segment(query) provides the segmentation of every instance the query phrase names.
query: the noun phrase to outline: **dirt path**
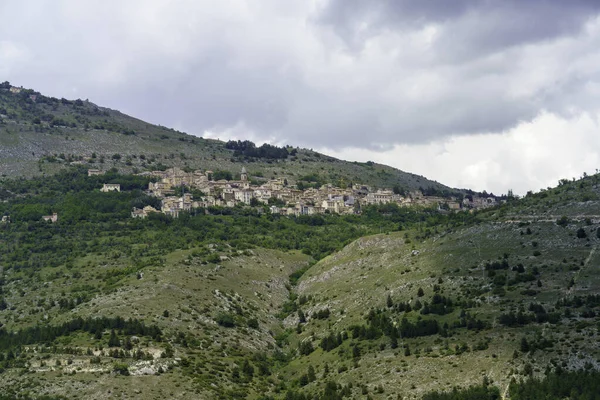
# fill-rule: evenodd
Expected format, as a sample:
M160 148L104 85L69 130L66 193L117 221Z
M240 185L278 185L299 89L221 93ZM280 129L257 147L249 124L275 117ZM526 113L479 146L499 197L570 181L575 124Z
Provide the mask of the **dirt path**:
M567 297L571 296L573 290L579 279L580 274L588 267L589 263L594 255L598 246L596 246L591 249L590 253L584 262L584 264L581 269L578 270L573 278L573 279L575 283L572 287L568 289L566 296Z

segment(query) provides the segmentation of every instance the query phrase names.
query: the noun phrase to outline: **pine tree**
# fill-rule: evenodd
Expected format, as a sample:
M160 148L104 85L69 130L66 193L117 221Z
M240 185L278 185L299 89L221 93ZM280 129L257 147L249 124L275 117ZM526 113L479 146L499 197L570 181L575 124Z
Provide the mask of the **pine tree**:
M530 350L530 346L526 338L524 336L521 340L520 347L521 352L525 353L529 351Z
M120 342L114 329L112 331L111 329L110 339L109 337L108 346L111 347L116 347L120 345Z
M248 360L244 360L244 362L242 366L242 372L246 375L249 380L253 380L252 379L254 375L254 367L250 364Z
M306 319L305 315L301 309L298 309L298 313L299 323L306 323Z
M311 364L308 368L308 372L307 374L309 382L312 382L316 380L316 375L314 367Z

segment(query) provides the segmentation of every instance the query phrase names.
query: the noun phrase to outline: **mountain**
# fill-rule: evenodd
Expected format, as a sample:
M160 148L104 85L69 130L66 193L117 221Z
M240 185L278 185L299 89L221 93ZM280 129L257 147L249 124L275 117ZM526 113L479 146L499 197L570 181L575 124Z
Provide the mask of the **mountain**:
M7 81L0 85L0 173L7 177L52 174L72 163L82 163L90 168L106 170L115 167L124 172L138 172L175 166L193 169L229 171L237 175L244 164L255 181L284 175L292 182L300 181L349 184L359 183L391 188L395 186L403 190L431 189L437 192L455 191L439 183L383 165L371 162L363 163L342 161L307 149L284 148L291 154L282 155L270 146L265 152L235 151L232 147L221 141L202 138L147 123L114 110L98 106L88 101L60 99L45 96L33 90L13 87Z
M172 139L151 138L153 133L124 134L114 131L101 133L105 139L118 138L128 142L138 164L128 166L117 158L109 177L123 183L121 192L101 192L104 176L87 176L86 168L66 165L65 158L51 162L53 155L43 155L42 172L4 177L0 184L0 301L0 399L124 398L237 399L483 399L594 398L598 392L600 303L600 174L560 182L557 187L526 195L484 210L449 212L392 205L365 206L360 215L319 215L290 217L261 213L257 208L202 209L173 218L156 212L145 219L131 218L130 209L157 201L144 192L150 178L129 173L142 167L137 146L160 143L178 145L180 136L190 148L192 137L164 130ZM225 148L225 143L195 139L195 155L212 145L227 169L258 168L267 176L278 168L324 165L325 161L292 161L291 151L284 161L254 159ZM3 118L14 139L42 134L49 146L82 142L91 133L81 130L75 140L64 140L65 128L53 127L42 133ZM331 165L364 172L379 167L332 161ZM3 167L23 171L27 164L3 160ZM152 163L191 162L192 152L187 160L163 158ZM113 167L109 149L104 162L85 165ZM40 216L58 212L57 222L44 221ZM59 102L58 111L76 106Z

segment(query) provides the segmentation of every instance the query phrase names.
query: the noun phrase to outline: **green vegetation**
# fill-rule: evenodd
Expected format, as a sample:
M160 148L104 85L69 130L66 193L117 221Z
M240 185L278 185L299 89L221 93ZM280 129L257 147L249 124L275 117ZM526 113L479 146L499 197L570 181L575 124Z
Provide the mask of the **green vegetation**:
M26 91L11 95L0 86L1 145L25 161L0 160L8 174L0 179L0 214L11 219L0 224L0 390L6 398L79 398L86 397L258 399L496 399L508 394L511 399L564 398L595 398L598 380L600 301L600 221L600 174L560 182L559 186L520 198L505 196L506 202L485 211L462 213L393 206L361 207L361 214L284 217L266 213L263 207L197 209L176 219L156 213L143 220L130 217L131 208L160 204L144 192L151 179L130 172L164 169L172 165L213 170L212 179L234 179L244 164L255 182L285 177L306 187L330 182L340 186L363 182L395 188L397 194L420 187L428 194L449 195L452 190L374 163L346 163L307 150L254 145L250 142L220 143L146 124L84 101L49 100ZM49 151L23 154L24 144L38 143ZM120 183L122 192L100 193L103 183ZM87 177L87 168L101 168L105 175ZM59 214L57 223L41 221L42 215ZM88 140L90 155L73 150Z

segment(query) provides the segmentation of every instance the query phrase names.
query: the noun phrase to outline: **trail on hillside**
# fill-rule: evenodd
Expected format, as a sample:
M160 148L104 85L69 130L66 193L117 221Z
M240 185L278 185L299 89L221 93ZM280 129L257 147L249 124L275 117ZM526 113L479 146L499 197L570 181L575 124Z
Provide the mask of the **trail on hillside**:
M582 272L588 267L589 263L594 255L598 246L594 246L591 250L588 256L584 262L584 264L581 269L578 270L573 278L575 284L570 288L568 290L566 296L567 297L571 296L571 294L576 285L579 280L579 277L581 273Z

